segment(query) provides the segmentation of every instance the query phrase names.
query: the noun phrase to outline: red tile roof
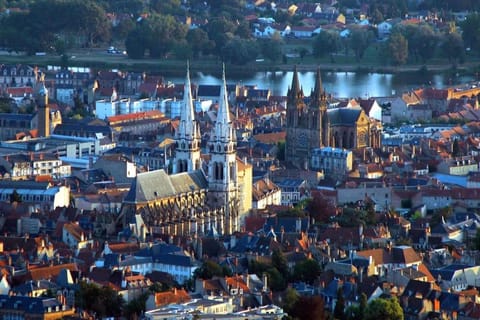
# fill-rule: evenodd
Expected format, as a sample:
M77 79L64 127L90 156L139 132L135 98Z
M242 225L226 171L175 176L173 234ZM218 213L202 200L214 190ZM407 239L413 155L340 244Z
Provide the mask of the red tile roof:
M164 118L165 116L163 113L157 110L153 110L149 111L135 113L118 115L109 117L107 119L110 125L113 125L118 123L135 121L138 120L151 119Z
M15 97L19 97L33 93L33 88L31 87L10 87L6 89L6 93Z
M171 291L161 292L155 293L155 303L156 307L159 307L174 303L174 304L178 304L187 302L191 300L191 298L188 293L188 292L183 289L174 289Z

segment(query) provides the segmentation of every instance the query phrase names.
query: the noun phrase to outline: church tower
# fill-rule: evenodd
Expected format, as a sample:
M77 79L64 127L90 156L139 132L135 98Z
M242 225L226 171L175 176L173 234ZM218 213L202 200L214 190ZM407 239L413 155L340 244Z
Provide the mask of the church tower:
M173 166L173 173L188 172L200 169L201 164L200 147L201 138L199 124L197 120L195 120L195 116L189 71L187 65L187 73L184 88L184 105L181 111L180 120L175 136L176 144L176 151Z
M330 127L327 111L327 96L324 90L322 82L320 68L317 69L314 88L311 92L309 104L305 105L305 98L299 82L297 69L295 68L291 86L288 91L287 96L287 132L285 154L285 159L297 167L304 169L308 169L313 149L323 147L329 145Z
M225 212L220 219L224 221L217 221L217 226L222 229L217 231L222 234L230 234L238 230L238 198L236 148L236 134L230 116L226 86L225 71L225 67L223 67L223 82L221 88L217 118L210 134L210 139L208 143L208 149L211 157L209 162L208 169L209 200L211 207L219 207Z
M304 94L299 81L297 68L295 67L293 74L292 83L287 93L286 124L286 136L285 159L295 165L301 167L306 159L302 159L308 154L309 131L304 129L308 124L308 118L307 107L304 101Z
M317 148L322 147L329 146L329 134L330 128L327 111L327 96L324 90L321 77L321 72L319 67L316 74L315 86L310 96L310 112L312 119L312 133L313 139L312 144L312 148Z
M37 111L38 115L37 114L38 124L38 137L48 137L50 134L50 113L48 103L48 91L46 87L45 88L44 74L39 75L37 70L36 73L36 83L34 91L34 96L37 107Z

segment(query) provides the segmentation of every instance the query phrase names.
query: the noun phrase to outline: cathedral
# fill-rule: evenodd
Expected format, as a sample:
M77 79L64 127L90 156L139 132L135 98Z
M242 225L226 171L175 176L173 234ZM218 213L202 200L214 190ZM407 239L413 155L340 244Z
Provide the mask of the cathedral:
M187 72L184 95L184 107L181 111L180 120L175 134L176 152L172 162L173 173L169 175L163 169L138 174L123 202L120 215L124 227L130 227L141 216L147 230L143 230L139 233L149 233L174 235L205 234L230 234L239 230L241 215L249 209L242 206L240 199L248 184L239 181L245 174L240 172L236 149L236 134L233 126L229 109L224 70L217 116L207 143L208 163L202 163L200 126L195 117L189 72ZM239 166L244 168L245 164Z
M308 169L313 149L327 147L350 149L379 146L380 131L377 125L365 112L362 108L329 108L329 97L323 88L320 69L316 70L315 85L309 97L305 97L299 81L297 68L295 68L291 85L287 93L286 124L286 137L285 160L299 168Z

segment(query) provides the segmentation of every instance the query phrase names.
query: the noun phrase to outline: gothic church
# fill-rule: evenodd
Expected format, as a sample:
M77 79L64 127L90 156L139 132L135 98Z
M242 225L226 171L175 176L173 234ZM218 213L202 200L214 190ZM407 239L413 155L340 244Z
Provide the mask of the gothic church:
M315 84L309 98L305 97L299 81L297 68L295 68L291 85L287 94L286 127L286 140L285 157L286 161L299 168L308 169L313 149L324 147L330 147L350 149L368 147L375 147L379 142L379 132L376 125L361 108L329 108L329 97L323 89L320 69L316 71Z
M141 216L148 230L143 230L138 233L150 233L175 235L204 234L212 233L223 234L230 234L239 230L239 185L237 177L238 170L236 152L236 137L230 116L224 70L217 116L207 144L209 159L206 173L203 168L200 145L201 139L200 126L195 117L189 72L187 71L184 95L185 106L181 111L180 121L175 134L176 146L176 152L172 163L173 173L169 176L163 169L138 174L131 186L131 188L122 205L120 216L125 227L133 226L137 216Z

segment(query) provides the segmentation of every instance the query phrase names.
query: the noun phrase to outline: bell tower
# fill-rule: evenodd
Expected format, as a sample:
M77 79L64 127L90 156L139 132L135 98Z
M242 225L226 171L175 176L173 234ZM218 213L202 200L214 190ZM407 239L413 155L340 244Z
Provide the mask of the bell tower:
M44 74L39 75L39 73L36 69L35 73L36 75L36 83L34 91L34 96L37 107L38 131L38 137L48 137L50 134L50 113L48 103L48 91L45 85Z
M230 234L238 230L238 205L236 146L236 134L230 116L225 75L225 67L223 67L223 82L221 88L218 111L216 120L211 132L208 144L208 149L211 156L208 169L209 200L212 207L220 207L225 213L222 215L223 221L217 221L218 231L223 234Z

